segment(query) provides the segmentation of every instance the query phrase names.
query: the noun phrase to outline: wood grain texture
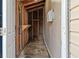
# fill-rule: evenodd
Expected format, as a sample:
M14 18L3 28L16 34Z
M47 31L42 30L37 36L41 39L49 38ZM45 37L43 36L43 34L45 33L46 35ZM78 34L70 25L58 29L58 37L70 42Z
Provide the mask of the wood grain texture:
M18 57L25 46L25 45L28 41L28 29L24 27L22 27L23 30L23 28L25 29L21 32L23 33L19 33L19 12L18 7L19 3L18 5L18 0L16 0L16 57ZM27 20L26 8L25 10L24 5L22 5L22 25L27 25L28 21Z
M18 0L16 0L16 57L18 57L19 56L21 52L24 48L26 45L28 41L29 36L27 35L29 35L28 30L28 26L27 28L29 18L28 20L28 13L26 9L27 8L26 5L39 2L44 0L36 0L38 1L32 0L23 0L21 1L22 3L22 15L21 13L22 17L22 25L21 23L22 29L21 27L22 31L23 32L19 33L19 12L18 8L19 2ZM31 7L33 6L29 6L29 8ZM24 25L24 26L23 27L23 25Z

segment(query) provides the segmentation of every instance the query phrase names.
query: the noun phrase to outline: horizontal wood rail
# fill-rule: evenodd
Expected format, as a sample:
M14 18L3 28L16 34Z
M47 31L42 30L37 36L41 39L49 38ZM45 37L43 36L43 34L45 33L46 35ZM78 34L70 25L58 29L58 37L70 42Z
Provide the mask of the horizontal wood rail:
M28 2L30 3L25 3L24 6L28 6L41 3L42 2L44 2L44 0L37 0L39 1Z
M40 6L44 6L45 3L43 2L35 5L34 5L26 7L27 11L29 9L37 8L35 7L39 8Z

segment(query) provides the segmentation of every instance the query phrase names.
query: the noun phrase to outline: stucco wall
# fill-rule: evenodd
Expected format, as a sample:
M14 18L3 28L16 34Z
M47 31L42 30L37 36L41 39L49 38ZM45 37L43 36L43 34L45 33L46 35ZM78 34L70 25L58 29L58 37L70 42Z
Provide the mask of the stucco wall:
M44 38L47 46L50 54L51 54L51 57L61 57L60 51L61 53L60 48L61 48L60 43L60 39L61 35L60 37L61 33L60 27L61 29L60 25L61 26L60 24L61 20L60 21L61 13L60 15L61 11L60 13L61 9L61 0L46 0L45 11L45 17L46 15L45 19L45 23L44 27L45 25L44 30L44 36L45 34ZM56 16L54 21L52 23L48 23L47 20L47 14L50 9L54 9L55 13Z

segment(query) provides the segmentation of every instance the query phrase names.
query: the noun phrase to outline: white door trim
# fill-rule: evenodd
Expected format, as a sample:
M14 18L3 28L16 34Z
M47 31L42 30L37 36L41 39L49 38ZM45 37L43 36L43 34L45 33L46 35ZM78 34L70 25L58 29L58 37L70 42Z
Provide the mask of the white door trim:
M3 54L2 52L3 58L6 58L6 33L4 33L6 29L6 1L8 0L2 0L2 10L3 8L2 14L3 12L2 17L2 23L3 27L2 25L3 29L3 36L2 43L3 47L2 45L2 50Z
M68 13L68 0L61 0L61 58L67 58L68 56L68 37L69 39L68 34L68 16L69 18Z

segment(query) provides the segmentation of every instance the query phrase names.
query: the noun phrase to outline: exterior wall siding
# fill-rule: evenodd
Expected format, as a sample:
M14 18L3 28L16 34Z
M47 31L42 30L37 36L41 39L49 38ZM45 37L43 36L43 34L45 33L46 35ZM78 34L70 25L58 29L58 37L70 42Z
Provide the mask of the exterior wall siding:
M78 54L79 50L79 0L71 0L70 3L70 16L71 14L69 21L70 21L69 25L70 27L69 31L70 35L69 44L69 55L71 58L76 57L77 58L78 57L79 59L79 52Z

